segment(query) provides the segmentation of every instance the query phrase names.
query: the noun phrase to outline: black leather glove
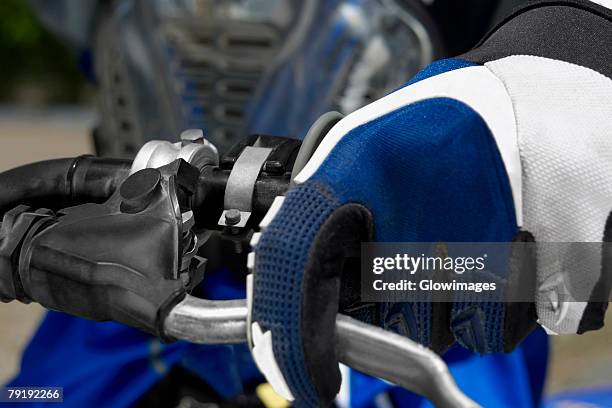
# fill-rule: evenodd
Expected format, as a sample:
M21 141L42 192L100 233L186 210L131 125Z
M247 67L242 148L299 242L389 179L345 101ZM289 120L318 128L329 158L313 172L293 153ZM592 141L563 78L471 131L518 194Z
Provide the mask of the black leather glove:
M189 204L199 172L181 159L159 169L144 169L128 177L105 204L88 204L67 208L54 215L48 211L31 212L27 207L19 207L5 216L2 233L0 273L2 277L2 300L35 301L48 308L95 320L114 320L143 330L163 338L163 321L168 311L186 295L202 278L203 261L194 255L197 251L197 238L190 228L193 224L193 216Z

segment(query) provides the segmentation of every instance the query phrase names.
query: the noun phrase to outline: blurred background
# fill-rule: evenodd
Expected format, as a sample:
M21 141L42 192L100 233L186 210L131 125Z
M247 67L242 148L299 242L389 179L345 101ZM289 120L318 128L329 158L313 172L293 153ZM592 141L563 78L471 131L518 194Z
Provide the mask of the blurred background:
M70 50L54 36L45 30L31 10L27 2L22 0L1 0L0 8L0 171L25 163L45 159L70 156L94 152L94 141L91 130L100 122L96 113L97 102L94 85L82 73L82 66L90 63L85 55L81 55ZM609 384L612 380L612 313L608 313L606 329L581 336L552 338L552 359L550 364L547 388L549 393L578 388ZM25 305L15 302L0 305L0 382L4 383L17 372L21 352L35 329L44 312L38 305Z

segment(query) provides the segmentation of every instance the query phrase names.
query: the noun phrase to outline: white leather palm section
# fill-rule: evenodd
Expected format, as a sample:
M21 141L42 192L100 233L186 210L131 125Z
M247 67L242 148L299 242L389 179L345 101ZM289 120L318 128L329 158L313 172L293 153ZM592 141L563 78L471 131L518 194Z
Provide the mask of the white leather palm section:
M589 253L585 253L585 245L572 248L564 247L569 253L555 253L547 243L570 242L602 242L605 223L612 208L612 80L593 70L565 62L533 56L512 56L485 64L505 85L511 97L515 111L522 168L523 227L534 234L537 243L538 279L539 289L537 303L539 323L551 331L558 334L576 333L588 298L564 297L564 288L571 277L573 288L579 289L581 293L590 293L601 272L601 248L597 245L589 245Z

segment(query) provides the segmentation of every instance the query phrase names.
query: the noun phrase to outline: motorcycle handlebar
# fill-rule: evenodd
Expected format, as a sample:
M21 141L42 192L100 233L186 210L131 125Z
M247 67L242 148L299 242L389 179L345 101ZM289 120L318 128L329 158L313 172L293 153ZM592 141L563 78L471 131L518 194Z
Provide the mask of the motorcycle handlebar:
M381 378L423 395L440 408L472 408L480 406L463 394L456 384L443 360L432 351L404 337L356 320L338 313L336 320L336 334L335 343L340 361L345 364L373 376ZM188 295L170 311L163 324L166 336L201 344L235 344L247 342L247 306L245 300L235 300L215 301L196 298Z
M0 217L9 210L19 205L26 205L36 208L44 207L55 210L84 203L101 203L109 198L130 173L132 161L128 159L105 158L86 155L72 158L53 159L28 164L0 173L0 184L2 191L0 198ZM212 226L216 224L222 210L225 187L231 171L220 166L206 166L201 172L193 199L193 207L197 219L201 220L202 225ZM290 178L276 175L261 174L255 183L253 197L253 212L257 215L264 215L275 197L283 194L289 187Z
M479 406L459 390L442 359L433 352L407 338L361 322L339 313L336 320L336 332L335 343L340 361L349 366L374 376L382 378L423 395L440 407L475 407ZM0 183L3 187L3 194L0 200L0 209L2 213L20 204L57 208L88 202L102 202L109 198L130 173L131 161L83 156L75 158L52 160L30 164L0 174ZM172 308L163 322L163 332L168 337L204 344L226 344L243 343L247 341L247 308L245 300L215 301L200 299L187 295L182 301ZM223 195L231 169L222 165L201 168L198 186L193 198L194 213L202 210L200 219L216 224L218 210L223 208ZM263 172L254 185L253 210L255 214L265 213L274 197L282 194L289 186L290 178L285 173L276 175Z

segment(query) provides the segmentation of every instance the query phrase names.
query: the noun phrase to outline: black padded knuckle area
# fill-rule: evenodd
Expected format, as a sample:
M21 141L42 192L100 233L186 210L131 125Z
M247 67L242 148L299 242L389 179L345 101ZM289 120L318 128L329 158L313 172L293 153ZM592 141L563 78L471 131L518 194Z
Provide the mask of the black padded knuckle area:
M338 359L334 343L336 315L338 311L340 287L345 258L359 251L361 242L371 240L373 235L373 223L370 211L360 204L346 204L333 211L318 232L311 247L302 282L302 306L301 325L306 366L313 381L323 407L330 404L340 388L341 378L338 366ZM358 274L359 270L353 272Z

